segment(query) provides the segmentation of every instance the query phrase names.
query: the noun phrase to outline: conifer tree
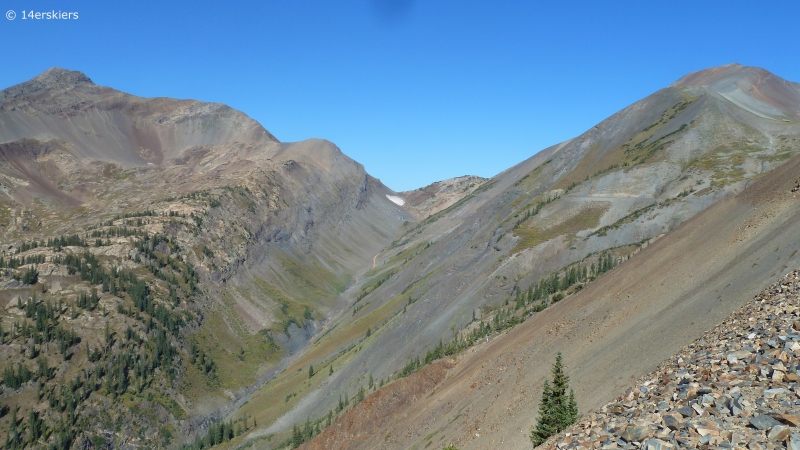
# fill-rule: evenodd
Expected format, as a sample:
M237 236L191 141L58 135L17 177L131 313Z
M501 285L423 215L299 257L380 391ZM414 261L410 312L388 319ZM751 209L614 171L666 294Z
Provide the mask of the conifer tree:
M303 437L297 425L293 425L292 438L292 448L296 448L300 446L303 442Z
M545 379L542 397L539 408L539 416L536 427L531 433L531 439L535 447L543 443L552 435L562 431L577 421L578 415L578 410L573 391L569 387L569 377L564 373L561 353L559 351L552 369L553 382L551 386L549 380Z

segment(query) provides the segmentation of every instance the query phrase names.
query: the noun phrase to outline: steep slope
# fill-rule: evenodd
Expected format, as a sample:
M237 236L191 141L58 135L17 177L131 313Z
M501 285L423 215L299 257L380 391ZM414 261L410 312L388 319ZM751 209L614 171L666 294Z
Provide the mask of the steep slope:
M712 205L740 193L749 183L783 164L800 151L800 102L795 101L797 86L759 69L732 65L695 74L620 111L577 138L544 150L489 180L451 206L415 224L409 224L401 237L375 257L375 267L347 293L353 300L351 314L343 315L288 372L308 370L309 365L337 368L332 376L304 385L301 395L311 395L305 400L286 400L297 407L266 430L272 433L337 410L339 398L352 398L372 380L396 378L405 364L436 349L438 342L447 342L476 319L495 318L494 311L511 301L531 312L579 290L608 267L624 261L646 245ZM731 84L764 104L777 105L772 117L753 113L728 99ZM261 402L253 401L242 412L258 416ZM258 419L269 423L276 418L266 413Z
M792 160L755 181L736 197L722 200L652 243L625 263L599 278L577 293L545 309L506 334L498 335L460 355L439 385L415 393L415 402L387 411L377 410L380 416L371 421L381 426L366 425L356 429L348 428L347 415L303 448L426 448L452 444L461 449L505 448L530 449L529 431L534 427L543 379L547 377L556 352L561 350L582 413L597 408L621 393L634 380L654 370L656 366L718 324L782 274L800 263L800 231L795 225L800 218L800 199L794 189L800 169L800 156ZM375 414L370 396L352 410L354 417Z
M272 377L332 317L348 306L339 294L371 264L373 256L393 240L401 224L412 218L386 195L396 195L326 140L281 143L246 115L222 105L183 100L140 98L95 85L82 73L52 69L26 83L0 91L0 241L3 245L0 299L2 306L2 370L34 368L34 359L52 368L4 394L3 405L22 408L17 413L27 416L34 406L47 439L82 445L98 436L116 447L174 445L197 434L204 434L210 420L224 417L257 386ZM57 404L71 402L72 425L60 425L60 415L29 399L37 391ZM76 401L57 387L70 379L86 397ZM77 333L66 340L52 334L52 326ZM13 424L0 418L0 431L13 434ZM44 312L33 333L28 331L40 309Z
M644 377L617 399L585 415L579 423L547 442L542 448L599 448L613 442L622 442L621 448L632 448L640 442L643 447L670 448L709 446L763 448L778 447L784 442L789 449L800 444L796 428L800 423L797 389L800 340L797 318L800 283L800 270L795 269L755 297L723 322Z

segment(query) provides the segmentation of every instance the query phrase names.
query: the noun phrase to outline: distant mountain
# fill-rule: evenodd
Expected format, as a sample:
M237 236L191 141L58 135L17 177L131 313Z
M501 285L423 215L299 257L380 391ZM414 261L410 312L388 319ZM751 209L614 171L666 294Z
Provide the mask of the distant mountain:
M402 192L398 196L404 200L402 205L416 220L424 219L449 207L470 194L482 184L486 179L475 176L463 176L433 183L427 186L412 191Z

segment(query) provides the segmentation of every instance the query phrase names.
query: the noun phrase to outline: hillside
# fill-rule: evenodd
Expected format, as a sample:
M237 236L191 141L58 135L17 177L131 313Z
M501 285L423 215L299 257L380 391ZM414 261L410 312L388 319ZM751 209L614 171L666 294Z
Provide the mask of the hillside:
M287 373L333 363L337 373L303 388L304 401L292 397L293 410L265 430L271 433L311 420L323 420L328 411L338 411L339 398L353 398L373 380L396 379L406 365L465 334L479 322L492 323L510 303L518 317L522 308L529 314L601 282L608 267L625 267L638 253L677 231L682 224L710 207L740 195L746 187L784 165L800 151L800 88L761 69L734 65L694 73L611 116L582 135L543 151L490 179L447 208L401 230L401 236L375 257L375 266L345 294L354 298L350 313L337 318L332 326ZM258 395L241 412L271 423L276 417L263 413ZM673 265L671 248L660 257L663 264ZM765 279L736 274L757 284ZM533 318L543 327L554 320ZM410 430L423 421L405 424Z
M642 379L614 401L586 414L584 419L560 435L555 436L541 448L599 448L621 443L621 448L634 448L634 442L648 448L666 448L695 447L706 444L712 446L782 447L795 448L800 444L800 436L796 428L800 423L797 392L799 336L797 335L798 293L800 286L800 271L795 269L750 301L723 322Z
M433 384L415 380L428 378L428 368L387 386L363 401L303 448L351 449L362 448L438 448L451 444L461 449L507 448L530 449L529 431L535 426L542 384L558 351L562 351L581 413L597 409L629 388L632 382L655 370L660 364L716 326L800 261L800 239L796 225L799 215L797 186L800 157L794 157L790 162L754 182L736 197L720 201L655 241L628 260L575 293L537 313L508 332L495 333L452 360L435 364L445 364L446 373ZM382 398L394 398L395 384L419 386L410 402L381 409L368 409ZM374 417L352 429L353 417Z
M30 81L0 92L0 237L4 243L1 286L4 369L49 367L18 388L5 390L3 405L26 419L32 409L39 411L42 432L48 442L112 441L115 447L174 445L204 432L210 420L224 417L249 391L275 374L329 318L346 306L338 296L411 216L385 197L393 193L330 142L318 140L282 144L248 116L222 105L170 99L143 99L95 85L82 73L52 69ZM63 422L53 404L69 405L71 420ZM5 412L0 429L6 436L11 428ZM68 381L72 393L58 391ZM38 277L27 280L22 276L29 271Z
M164 98L140 98L95 84L83 73L55 68L0 93L0 347L4 389L0 395L0 432L15 444L121 448L247 446L274 448L324 432L309 444L347 448L421 448L453 442L460 448L527 448L542 379L556 351L563 350L582 410L597 408L735 310L798 260L795 193L800 159L800 87L761 69L733 64L691 74L606 119L582 135L542 151L489 179L463 176L400 194L387 188L332 143L319 139L283 144L257 122L225 105Z

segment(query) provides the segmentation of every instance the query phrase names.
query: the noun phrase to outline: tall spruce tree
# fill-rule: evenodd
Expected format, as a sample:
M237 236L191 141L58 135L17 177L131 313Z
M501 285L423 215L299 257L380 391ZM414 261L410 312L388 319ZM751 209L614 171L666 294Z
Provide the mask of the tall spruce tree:
M562 356L559 351L552 369L553 382L551 386L549 379L545 379L542 397L539 407L539 415L536 428L531 433L531 437L534 447L542 444L552 435L562 431L577 421L578 415L578 409L573 390L569 388L569 377L564 373Z

